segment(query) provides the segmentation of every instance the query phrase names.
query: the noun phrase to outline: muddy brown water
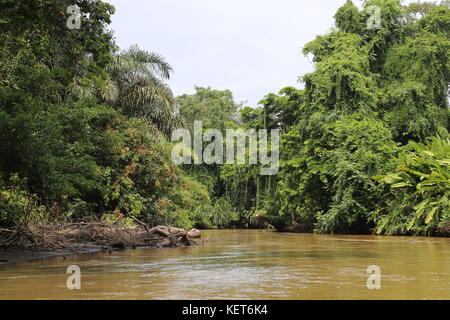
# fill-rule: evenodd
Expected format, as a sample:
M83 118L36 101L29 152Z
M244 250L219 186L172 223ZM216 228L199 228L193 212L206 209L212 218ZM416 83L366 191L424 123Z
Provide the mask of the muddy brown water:
M129 250L111 253L99 253L71 256L66 258L56 257L38 261L18 263L0 266L0 299L290 299L450 299L450 238L425 238L292 234L284 234L258 230L234 230L230 231L203 231L203 239L210 240L200 246L187 248ZM65 284L69 275L66 271L69 265L78 265L81 270L81 290L68 290ZM373 265L379 266L381 271L381 289L369 290L367 286L367 268Z

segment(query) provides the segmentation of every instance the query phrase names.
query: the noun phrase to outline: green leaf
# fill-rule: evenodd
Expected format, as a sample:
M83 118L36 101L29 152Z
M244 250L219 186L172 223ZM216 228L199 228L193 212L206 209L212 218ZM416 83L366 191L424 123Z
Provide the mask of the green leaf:
M434 207L428 214L425 220L425 224L427 224L427 225L432 221L435 214L439 208L440 207Z
M405 182L401 182L399 183L394 184L393 183L392 188L400 188L404 187L411 186L411 184Z

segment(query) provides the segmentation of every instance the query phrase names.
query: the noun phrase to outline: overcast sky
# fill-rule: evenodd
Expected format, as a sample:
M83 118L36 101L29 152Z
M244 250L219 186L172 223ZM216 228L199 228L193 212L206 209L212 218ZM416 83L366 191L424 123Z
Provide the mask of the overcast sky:
M107 0L117 8L112 20L112 28L115 32L117 42L123 50L133 44L137 44L143 49L156 52L164 56L175 70L169 84L176 95L195 92L194 85L232 90L237 102L248 101L247 105L254 107L269 92L277 93L284 86L299 86L298 77L312 71L313 65L301 53L301 48L318 35L327 33L333 26L333 16L336 11L347 0ZM362 0L355 0L354 4L360 4Z

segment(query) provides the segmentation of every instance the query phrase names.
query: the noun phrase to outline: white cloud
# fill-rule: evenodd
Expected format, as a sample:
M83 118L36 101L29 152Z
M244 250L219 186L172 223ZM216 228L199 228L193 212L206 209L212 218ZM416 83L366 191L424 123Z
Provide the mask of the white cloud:
M333 25L333 14L346 0L151 0L109 0L117 9L113 18L112 28L115 32L118 44L123 48L137 43L141 48L162 54L175 69L170 85L176 94L193 93L193 85L208 86L219 89L232 89L237 101L248 100L248 105L253 106L269 92L277 92L284 86L298 86L298 77L312 70L312 65L301 53L302 46L320 34L328 32Z

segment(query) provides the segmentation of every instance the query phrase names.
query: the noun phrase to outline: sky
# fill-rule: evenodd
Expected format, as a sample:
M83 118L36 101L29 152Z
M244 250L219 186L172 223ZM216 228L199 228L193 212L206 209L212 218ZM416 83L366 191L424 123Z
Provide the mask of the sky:
M347 0L105 0L116 7L116 12L112 19L112 26L118 44L123 50L136 43L142 49L159 53L173 66L174 72L168 83L175 95L195 93L194 85L222 90L229 89L233 92L236 102L245 102L246 106L256 107L259 101L268 93L276 93L285 86L302 87L298 81L299 77L313 70L311 59L301 54L302 47L317 36L329 32L334 25L333 17L337 9L344 4ZM362 0L354 0L358 6Z

